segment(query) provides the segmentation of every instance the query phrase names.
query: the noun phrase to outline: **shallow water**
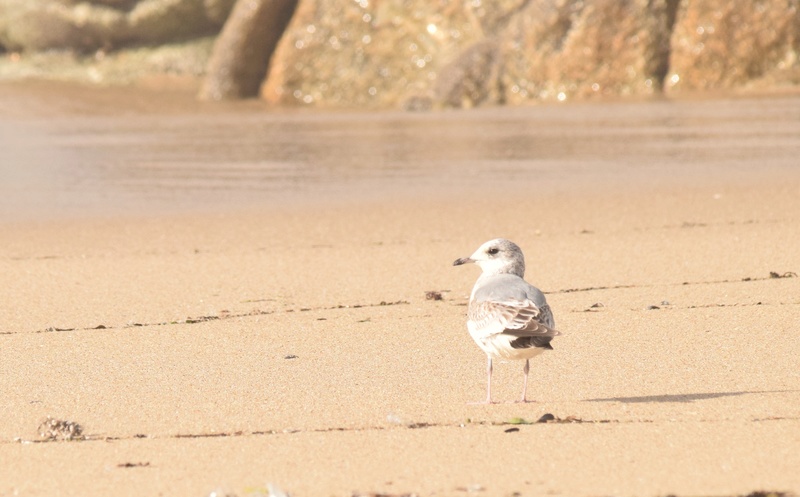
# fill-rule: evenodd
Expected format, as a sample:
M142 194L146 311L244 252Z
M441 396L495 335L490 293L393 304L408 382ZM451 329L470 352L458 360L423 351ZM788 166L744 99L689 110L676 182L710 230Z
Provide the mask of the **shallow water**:
M590 189L658 185L677 180L724 182L748 181L764 172L779 172L795 179L800 173L800 96L783 96L676 101L664 100L594 103L422 113L387 112L275 111L260 103L199 104L190 95L126 89L97 89L39 83L0 85L0 219L15 220L118 215L150 215L202 210L217 212L241 208L372 200L389 198L455 194L471 191L528 195Z

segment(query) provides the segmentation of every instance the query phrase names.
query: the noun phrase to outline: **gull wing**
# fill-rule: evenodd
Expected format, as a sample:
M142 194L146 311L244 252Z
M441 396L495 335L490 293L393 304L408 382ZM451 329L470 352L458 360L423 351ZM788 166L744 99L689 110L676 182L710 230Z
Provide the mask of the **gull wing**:
M552 328L552 314L548 306L538 307L532 300L508 300L471 302L468 310L469 326L470 330L476 337L485 338L499 334L503 334L521 339L518 344L522 347L531 346L549 347L550 338L560 335L560 332Z

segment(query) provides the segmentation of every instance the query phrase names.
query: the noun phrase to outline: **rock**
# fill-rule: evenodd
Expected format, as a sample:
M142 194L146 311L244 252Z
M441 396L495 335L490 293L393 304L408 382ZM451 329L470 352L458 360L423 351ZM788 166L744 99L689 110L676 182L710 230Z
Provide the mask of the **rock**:
M485 38L479 12L497 10L473 6L479 2L461 2L443 3L424 0L409 0L405 2L377 2L365 0L306 0L301 2L273 58L270 76L261 93L270 102L298 105L380 107L401 107L406 101L411 108L423 108L434 96L434 86L440 70L457 58L463 49ZM490 7L505 3L497 0Z
M504 60L503 83L507 103L518 104L530 99L563 101L574 98L584 98L596 95L650 95L659 89L668 53L665 49L669 42L670 14L677 1L659 0L596 0L591 1L531 2L525 10L513 20L503 42L502 55Z
M203 100L239 99L258 96L261 85L268 71L269 63L276 47L297 6L297 0L240 0L236 4L215 44L213 53L208 65L207 75L197 97Z
M710 90L727 89L745 86L766 78L778 81L785 78L792 79L793 84L800 82L798 78L800 43L800 3L796 0L764 0L760 1L740 0L709 0L702 2L682 2L680 11L672 37L672 51L670 63L670 72L666 85L667 92L674 93L687 90Z
M412 110L441 106L467 107L490 104L522 104L530 101L583 99L595 96L650 95L661 91L667 77L669 90L735 88L779 70L787 74L784 79L796 84L800 79L797 56L800 46L798 0L688 2L684 0L574 0L510 1L498 0L444 4L411 0L401 9L384 2L341 0L310 0L302 3L273 61L273 76L264 89L265 98L277 103L331 106L402 106Z
M206 15L213 23L219 26L224 25L225 21L232 10L236 0L203 0L203 3Z
M103 5L117 9L125 10L129 10L140 0L91 0L88 2L97 5ZM76 4L80 2L78 0L74 0L68 3Z
M136 5L126 16L130 33L130 39L140 43L155 44L205 36L217 33L222 26L208 16L205 4L202 0L140 0Z
M403 102L406 108L417 108L429 98L434 106L469 107L484 104L521 103L532 100L559 100L596 95L651 94L658 91L667 69L670 34L679 0L563 0L516 2L499 0L445 5L418 1L407 2L403 13L384 3L354 2L347 0L319 0L302 3L273 61L274 75L265 88L266 99L285 104L395 106Z
M126 31L123 12L104 6L93 6L86 3L73 5L69 3L44 0L5 0L0 7L0 43L9 50L35 51L51 49L73 49L79 51L88 51L112 45L114 40Z
M54 49L88 52L135 45L152 45L176 42L215 34L219 31L235 0L97 0L85 2L69 0L4 0L0 5L0 44L8 50L33 52Z
M498 104L503 103L505 98L500 79L500 74L502 66L499 43L493 39L478 41L468 48L451 63L445 66L441 71L436 82L434 94L436 102L446 107L471 108L487 102Z
M688 0L480 0L457 2L350 0L301 0L270 62L268 79L261 87L261 96L276 104L330 107L399 108L422 111L434 108L563 101L608 96L636 96L704 90L780 89L800 85L800 0L747 0L692 2ZM86 53L101 51L104 59L113 59L115 49L135 50L197 40L218 34L236 0L0 0L0 51L33 52L60 49ZM195 47L188 72L179 62L182 57L171 55L161 65L168 71L197 74L198 57L208 61L204 51ZM122 56L119 65L145 60L152 67L151 58ZM64 65L41 64L52 72L65 71ZM86 64L87 57L76 57L77 64Z

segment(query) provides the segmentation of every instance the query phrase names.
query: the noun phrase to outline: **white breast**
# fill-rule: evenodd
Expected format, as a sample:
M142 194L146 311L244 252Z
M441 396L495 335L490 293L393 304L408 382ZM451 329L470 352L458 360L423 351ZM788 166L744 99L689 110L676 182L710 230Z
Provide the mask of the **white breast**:
M471 336L479 347L492 358L497 359L506 359L515 360L531 358L541 354L546 349L538 347L520 348L512 348L511 341L518 337L499 333L487 335L482 329L478 329L475 322L470 320L467 324L468 330Z

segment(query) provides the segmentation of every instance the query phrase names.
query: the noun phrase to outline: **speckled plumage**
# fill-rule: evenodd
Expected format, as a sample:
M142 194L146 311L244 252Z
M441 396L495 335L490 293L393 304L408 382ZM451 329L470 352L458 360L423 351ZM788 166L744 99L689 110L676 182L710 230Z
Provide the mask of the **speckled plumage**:
M470 334L481 349L487 354L488 368L487 404L491 402L491 375L493 359L504 359L525 360L525 382L521 401L526 402L526 395L529 366L528 360L547 350L552 350L551 339L561 333L554 329L553 315L543 293L524 280L525 265L523 254L517 245L505 239L495 239L485 243L471 257L455 260L454 266L472 262L479 265L483 271L473 287L469 303L467 327Z

